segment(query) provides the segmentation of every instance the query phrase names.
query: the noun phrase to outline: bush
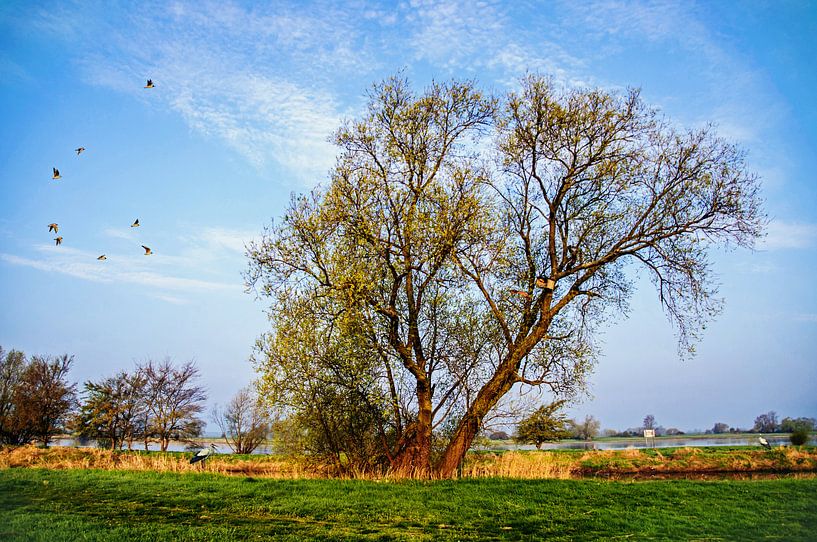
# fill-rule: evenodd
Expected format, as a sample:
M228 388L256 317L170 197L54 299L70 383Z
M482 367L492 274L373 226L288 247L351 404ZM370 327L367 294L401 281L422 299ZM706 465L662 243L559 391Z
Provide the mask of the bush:
M808 432L802 430L798 430L791 433L790 438L791 444L798 446L805 444L808 440L809 436Z

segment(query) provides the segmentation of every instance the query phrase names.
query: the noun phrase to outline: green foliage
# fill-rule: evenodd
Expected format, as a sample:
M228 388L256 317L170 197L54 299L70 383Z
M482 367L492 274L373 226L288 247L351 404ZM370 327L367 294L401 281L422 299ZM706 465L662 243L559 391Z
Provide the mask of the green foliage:
M817 430L817 420L814 418L801 417L794 419L787 417L782 419L779 427L781 432L785 432L792 433L798 431L803 431L808 432Z
M515 440L520 443L535 444L538 449L545 442L557 441L569 437L570 433L567 429L568 423L566 417L558 412L563 406L566 400L561 400L540 407L529 416L521 421L517 427Z
M622 95L594 89L560 90L545 78L532 74L521 81L519 91L488 100L471 82L433 83L421 93L414 93L406 81L394 77L373 87L366 114L341 126L334 137L340 153L326 188L293 199L283 219L249 250L248 285L272 299L272 332L261 340L257 360L265 399L278 408L307 414L311 432L323 432L329 450L331 431L319 425L327 408L366 404L367 442L383 442L383 453L405 467L428 471L434 429L454 415L460 420L438 465L439 473L451 476L487 417L514 385L546 386L563 398L580 393L598 354L595 335L611 316L626 312L636 266L646 270L658 290L660 302L678 331L681 352L690 352L706 323L721 309L707 253L717 243L751 246L765 224L756 176L747 170L742 151L717 137L709 127L679 132L642 102L636 90ZM307 406L324 392L328 397L317 410Z
M792 432L790 436L790 440L793 445L800 446L804 444L808 441L810 435L807 431L803 430L797 430Z
M230 540L554 540L687 540L696 539L753 540L781 537L780 524L785 525L785 540L811 541L817 526L817 480L623 482L497 479L385 483L370 481L306 480L290 481L213 476L122 472L25 469L0 470L0 538L7 541L128 540L132 542Z
M87 381L84 386L84 397L79 409L70 427L78 437L95 439L99 444L114 449L121 449L125 443L131 444L135 439L144 438L140 421L147 414L147 405L145 400L146 388L146 379L140 370L132 374L121 372L114 376L97 382Z

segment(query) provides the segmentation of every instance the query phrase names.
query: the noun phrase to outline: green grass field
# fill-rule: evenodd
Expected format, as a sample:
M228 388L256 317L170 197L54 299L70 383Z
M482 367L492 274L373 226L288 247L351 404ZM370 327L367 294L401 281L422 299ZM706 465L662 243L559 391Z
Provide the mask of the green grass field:
M354 480L266 480L215 475L85 470L0 469L0 540L326 540L817 540L817 479L691 482L687 481L615 482L584 480L525 480L491 479L425 482L385 482Z

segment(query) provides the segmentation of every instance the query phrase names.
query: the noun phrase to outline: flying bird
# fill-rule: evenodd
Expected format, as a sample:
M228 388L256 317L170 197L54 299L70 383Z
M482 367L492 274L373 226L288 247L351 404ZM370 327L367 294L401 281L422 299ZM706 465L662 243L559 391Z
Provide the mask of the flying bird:
M148 247L144 245L141 245L144 250L145 250L145 254L143 255L152 255L152 250Z
M761 446L767 449L771 449L771 445L762 435L758 437L758 440Z
M59 179L61 178L59 170L57 168L53 168L52 167L53 171L52 179Z
M209 448L205 448L197 452L190 460L190 464L193 464L197 462L206 460L209 457L216 452L216 447L214 443L210 443Z
M77 147L79 148L75 149L76 154L79 155L86 150L84 147Z
M59 228L57 223L52 223L48 225L49 230L47 231L57 233Z
M508 291L512 294L518 295L526 299L530 299L530 297L531 297L529 293L525 291L515 289L511 289Z
M139 219L136 219L131 226L132 227L138 227L140 226L139 221Z
M54 239L56 243L55 242L56 246L57 246L61 245L63 238L64 237L59 236Z
M154 88L154 84L152 80L153 79L148 79L146 84L144 88Z
M105 254L102 254L96 259L102 261L107 259Z

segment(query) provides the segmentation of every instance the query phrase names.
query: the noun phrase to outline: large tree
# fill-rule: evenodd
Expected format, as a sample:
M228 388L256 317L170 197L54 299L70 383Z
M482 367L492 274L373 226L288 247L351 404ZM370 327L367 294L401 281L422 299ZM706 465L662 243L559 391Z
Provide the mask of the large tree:
M248 283L275 300L270 314L274 330L260 341L257 365L263 379L299 363L304 388L318 384L307 345L318 339L337 342L351 319L368 378L376 381L385 398L383 442L393 467L451 477L488 415L514 385L545 386L565 398L579 390L597 355L594 334L607 316L624 314L638 269L646 271L658 290L659 300L678 332L681 349L691 351L702 325L719 310L706 249L716 243L750 246L763 226L756 177L747 171L741 150L715 136L710 126L681 132L644 105L636 90L620 95L598 90L559 90L546 79L532 75L521 81L520 90L498 101L485 98L471 83L433 84L417 96L403 79L391 79L373 87L367 115L342 127L334 137L341 151L327 187L294 199L281 223L267 231L262 241L250 247ZM433 428L447 419L459 420L443 452L432 461L431 447ZM312 328L293 335L291 315L308 313Z

